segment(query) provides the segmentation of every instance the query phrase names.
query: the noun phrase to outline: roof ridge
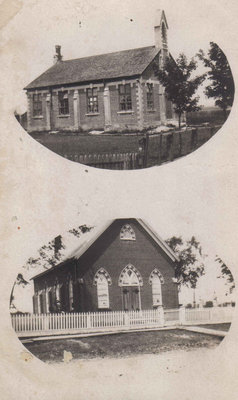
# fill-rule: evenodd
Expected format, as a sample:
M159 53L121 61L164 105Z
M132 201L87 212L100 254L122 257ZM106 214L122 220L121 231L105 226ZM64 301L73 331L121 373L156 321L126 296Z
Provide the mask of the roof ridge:
M110 55L124 52L131 51L146 49L151 48L156 48L155 45L150 45L152 46L145 46L137 48L133 48L122 50L115 51L106 53L99 54L88 56L81 57L75 58L64 60L60 61L63 62L69 62L73 61L80 60L87 58L93 58L101 56Z
M76 246L74 250L70 251L62 261L52 267L41 272L31 278L33 280L38 277L43 275L52 270L62 266L69 262L71 260L78 260L98 239L115 221L122 220L135 220L142 227L167 255L173 262L178 261L178 257L174 252L168 245L159 235L157 231L153 229L150 225L141 218L133 217L118 217L120 218L109 219L103 224L89 232L87 237L81 236L80 245Z

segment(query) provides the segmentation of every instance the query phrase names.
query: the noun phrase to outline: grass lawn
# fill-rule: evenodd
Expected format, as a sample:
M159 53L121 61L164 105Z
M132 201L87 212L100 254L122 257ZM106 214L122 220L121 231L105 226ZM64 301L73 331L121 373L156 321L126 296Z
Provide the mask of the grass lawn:
M111 358L119 358L144 354L157 354L174 350L183 350L187 351L197 348L214 348L220 343L222 339L218 337L177 329L171 330L144 332L134 332L100 336L96 336L81 338L74 338L50 340L39 342L25 343L24 346L34 355L43 361L48 362L62 362L64 350L72 353L73 359L86 359L110 357Z
M93 135L86 133L74 134L65 132L52 134L41 132L43 133L32 133L31 136L44 146L58 154L73 160L75 155L92 154L103 154L107 153L111 154L118 153L139 153L139 142L141 138L145 137L145 134L141 132L126 134L120 134L116 133L112 134ZM157 165L161 162L166 162L170 160L170 152L166 134L162 136L161 140L159 134L154 134L149 137L147 164L148 167ZM182 134L182 151L180 148L179 135L175 133L174 138L173 153L175 158L191 153L191 129L189 134L186 135L186 130ZM199 138L195 147L198 148L210 138L210 129L208 129L204 132L199 134ZM220 128L217 126L216 130Z
M217 324L202 324L196 326L199 326L204 327L204 328L217 330L224 331L228 331L230 329L231 323L219 323Z
M66 154L74 153L83 154L91 153L124 152L138 152L139 146L139 140L144 134L122 135L115 134L107 135L108 134L101 135L79 134L81 135L63 134L58 134L50 135L46 133L40 133L38 134L31 134L31 136L48 148L52 150L61 155Z

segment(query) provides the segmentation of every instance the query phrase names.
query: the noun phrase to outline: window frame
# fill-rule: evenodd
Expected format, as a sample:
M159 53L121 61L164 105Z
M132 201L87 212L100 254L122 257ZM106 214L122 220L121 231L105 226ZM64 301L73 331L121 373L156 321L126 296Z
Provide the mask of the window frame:
M92 114L99 113L98 98L98 92L97 88L93 87L95 88L88 88L86 92L87 104L87 112L88 114Z
M120 232L120 240L131 241L136 241L136 237L134 229L132 228L130 224L124 224L121 229Z
M42 117L43 113L42 100L42 94L40 93L33 93L32 101L33 111L33 117Z
M151 287L152 285L152 303L153 307L157 307L162 306L162 288L161 281L158 275L156 273L152 278ZM159 287L159 291L158 289Z
M96 284L97 290L97 297L98 309L109 309L109 286L107 277L103 273L99 273L98 276Z
M147 110L151 111L154 110L154 88L152 83L147 83L147 88L146 86L147 92Z
M58 92L58 111L60 116L68 116L69 114L69 105L68 92L67 90L63 90Z
M122 84L118 85L119 101L119 111L123 112L132 111L132 98L131 87L130 83L126 83L128 84Z

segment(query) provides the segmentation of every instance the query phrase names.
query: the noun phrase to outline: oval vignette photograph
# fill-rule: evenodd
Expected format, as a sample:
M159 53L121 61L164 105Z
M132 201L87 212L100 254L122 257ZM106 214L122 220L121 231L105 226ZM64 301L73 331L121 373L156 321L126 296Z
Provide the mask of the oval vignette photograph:
M19 270L10 295L10 310L12 326L18 338L30 353L46 363L61 363L84 359L121 358L150 354L156 356L165 353L167 361L192 356L196 350L196 356L203 356L205 351L210 351L218 346L228 333L232 320L235 305L234 294L235 285L231 271L219 255L207 254L209 250L194 237L174 236L171 229L171 234L165 239L160 236L162 232L143 219L135 218L116 218L95 226L85 224L71 228L67 232L40 246Z
M148 11L150 18L137 11L137 18L125 17L122 12L117 21L112 10L108 10L108 23L96 23L98 15L79 14L78 19L72 17L72 21L62 18L61 30L47 31L48 41L41 44L41 36L38 40L37 46L40 56L39 65L35 65L36 61L29 57L27 61L29 72L23 81L24 86L15 110L15 117L31 137L52 151L69 160L89 166L112 170L127 170L147 168L167 163L190 154L209 140L222 126L228 117L232 106L234 95L234 83L231 70L226 55L212 37L207 38L207 44L199 43L200 31L196 42L197 50L192 53L188 41L184 43L182 39L189 31L188 18L179 24L176 20L176 8L160 9L155 8ZM110 37L110 46L99 39L104 36Z

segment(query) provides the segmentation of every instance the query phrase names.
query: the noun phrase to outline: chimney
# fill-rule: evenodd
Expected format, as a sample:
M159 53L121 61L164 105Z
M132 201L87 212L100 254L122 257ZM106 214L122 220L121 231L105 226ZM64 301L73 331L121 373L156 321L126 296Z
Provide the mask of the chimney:
M167 50L168 49L167 44L167 34L168 26L165 14L163 10L156 10L155 19L154 33L155 41L155 45L156 49L160 50L161 49Z
M54 64L56 64L58 62L62 61L63 56L61 54L61 47L60 45L56 45L55 48L56 54L54 56Z
M63 246L62 245L62 236L61 235L57 236L54 240L54 254L57 259L58 254L59 256L59 251L61 250Z

